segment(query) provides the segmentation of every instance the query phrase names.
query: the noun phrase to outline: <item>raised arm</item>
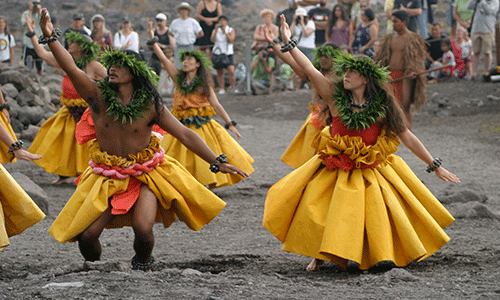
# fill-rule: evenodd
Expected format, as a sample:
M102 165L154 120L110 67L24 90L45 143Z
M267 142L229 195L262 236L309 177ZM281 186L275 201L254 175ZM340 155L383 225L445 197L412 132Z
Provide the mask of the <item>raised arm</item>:
M98 84L89 78L87 74L77 67L72 57L62 45L56 40L48 43L49 47L57 62L66 73L70 79L78 94L90 104L96 99L99 94ZM44 36L47 40L53 35L53 26L51 22L46 8L42 8L40 24Z
M299 66L305 73L308 77L310 81L314 86L323 100L328 101L331 99L334 90L330 80L325 77L321 72L317 70L308 58L296 47L290 50L290 53ZM283 40L286 43L290 41L291 33L287 23L284 15L281 15L281 32Z
M417 137L408 129L406 129L398 135L402 142L418 157L428 165L432 165L434 159L425 147ZM444 181L452 182L455 183L459 183L460 181L456 175L450 172L442 167L439 167L435 169L436 176Z
M210 88L208 100L213 107L216 112L226 123L230 124L229 128L228 129L232 132L240 139L242 138L238 131L232 123L232 121L227 113L223 107L218 100L213 88Z
M178 70L175 66L166 56L160 47L158 43L154 43L152 46L153 50L160 60L163 68L164 68L172 79L175 80L176 76L177 76ZM148 31L149 37L150 39L154 38L154 33L153 22L149 20L148 25Z
M30 38L32 42L34 49L38 56L53 67L58 69L62 69L59 65L51 52L45 50L38 42L38 38L35 33L31 38ZM35 26L34 21L29 14L27 16L26 14L25 24L27 28L29 33L35 32Z

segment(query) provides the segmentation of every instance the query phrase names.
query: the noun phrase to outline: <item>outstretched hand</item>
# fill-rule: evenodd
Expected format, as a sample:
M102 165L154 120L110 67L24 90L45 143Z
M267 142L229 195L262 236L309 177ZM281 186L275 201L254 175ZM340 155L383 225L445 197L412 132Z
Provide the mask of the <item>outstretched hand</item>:
M34 32L35 30L35 25L34 21L29 14L27 15L26 16L26 25L29 33L30 32Z
M249 174L245 172L234 166L227 163L223 163L219 165L219 171L223 173L226 173L234 175L239 175L245 178L249 177Z
M154 38L154 30L153 23L152 21L148 21L148 34L150 39Z
M233 133L238 137L238 139L239 141L242 137L239 133L235 126L231 124L229 127L229 130Z
M442 167L437 167L439 168L435 169L436 176L442 180L447 182L460 183L460 181L458 177L454 174L450 172Z
M286 22L286 18L283 13L280 16L281 24L281 25L280 29L283 41L285 43L289 42L289 41L291 37L291 32L289 26Z
M49 37L52 35L53 31L53 25L50 19L50 17L46 8L43 8L41 12L40 24L43 34L45 37Z
M42 156L28 152L28 151L21 149L19 149L14 151L14 156L19 159L27 161L37 160L41 158Z

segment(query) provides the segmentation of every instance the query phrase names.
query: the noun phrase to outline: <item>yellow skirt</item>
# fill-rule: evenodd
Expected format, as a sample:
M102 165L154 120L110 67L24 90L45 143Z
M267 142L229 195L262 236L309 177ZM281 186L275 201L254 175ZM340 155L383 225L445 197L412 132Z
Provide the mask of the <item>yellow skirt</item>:
M219 187L232 185L238 182L243 178L239 175L234 175L211 172L209 168L210 164L192 152L179 141L171 135L166 135L161 144L164 148L166 154L180 162L198 181L204 185L209 185L212 187ZM229 163L250 174L255 170L252 167L253 159L230 135L216 120L211 120L198 128L193 124L188 126L191 129L196 132L216 155L223 153L227 155Z
M87 145L79 145L76 140L75 133L76 122L69 112L67 107L63 106L55 115L50 118L43 124L28 151L42 156L42 158L33 162L38 165L48 172L62 176L74 177L84 172L88 166L89 159L89 153L87 149Z
M414 261L419 261L431 255L448 242L449 238L443 229L455 220L450 214L422 183L400 157L392 154L397 149L398 141L380 138L373 147L366 147L348 137L337 137L335 141L331 140L327 143L317 142L323 149L318 148L318 153L305 164L292 172L271 187L266 199L263 225L283 243L283 250L323 260L330 261L345 269L349 260L357 262L363 270L369 268L382 261L392 261L398 266L404 266ZM349 155L359 167L349 171L327 168L321 155L334 153L343 147L343 154L353 150ZM375 167L360 169L359 163L370 165L376 162L380 163ZM318 138L324 140L325 136Z
M313 125L312 120L312 113L311 112L297 134L287 149L281 157L281 161L290 166L294 168L297 168L301 166L314 156L316 150L312 147L312 143L316 135L321 132L322 128L318 129Z
M43 219L45 215L22 188L17 183L1 164L0 167L0 250L9 245L8 237L10 237L21 233L26 229L32 226Z
M7 163L12 162L12 163L16 161L15 157L10 155L7 151L8 151L10 145L5 145L5 143L0 142L0 163L7 164ZM18 141L16 136L11 125L6 117L3 112L0 112L0 126L2 126L6 129L8 133L14 140L14 141Z

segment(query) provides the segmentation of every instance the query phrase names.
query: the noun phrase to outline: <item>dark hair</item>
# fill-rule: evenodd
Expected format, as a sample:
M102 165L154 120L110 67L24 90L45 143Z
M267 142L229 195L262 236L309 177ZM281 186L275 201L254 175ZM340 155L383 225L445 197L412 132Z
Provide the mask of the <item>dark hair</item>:
M224 20L228 21L228 19L226 15L220 15L218 19L219 22L221 19L226 19Z
M372 9L368 8L365 8L363 12L365 16L370 20L368 21L373 21L375 19L375 15Z
M337 20L337 18L335 15L335 11L337 7L339 7L341 11L341 19L345 21L345 22L349 22L349 18L345 9L343 5L339 4L338 4L334 6L331 12L329 17L328 26L326 31L326 35L329 36L331 33L331 31Z
M441 41L441 45L445 44L446 45L449 47L450 50L452 46L451 47L451 43L450 39L444 39Z
M398 10L394 12L393 11L392 16L394 16L400 20L404 22L408 22L409 16L407 12L406 11Z
M431 25L433 26L437 26L441 27L441 24L439 22L435 22Z
M203 65L195 56L187 55L184 57L193 57L197 60L196 61L200 63L200 67L198 67L196 74L198 76L201 78L202 84L201 86L203 91L202 92L203 95L209 97L210 95L210 89L214 87L214 81L212 76L207 69ZM179 75L183 81L187 74L182 68L178 71L180 72Z
M11 38L8 26L7 20L4 15L0 16L0 19L3 19L5 22L5 26L4 33L9 41L9 45L12 41L11 42Z
M324 47L330 47L334 49L339 49L339 47L336 43L332 42L326 42L321 46Z

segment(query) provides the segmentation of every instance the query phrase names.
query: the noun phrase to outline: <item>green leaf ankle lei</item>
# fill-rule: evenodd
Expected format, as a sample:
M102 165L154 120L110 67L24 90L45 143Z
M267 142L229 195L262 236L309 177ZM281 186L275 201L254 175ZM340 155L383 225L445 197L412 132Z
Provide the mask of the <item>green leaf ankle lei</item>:
M183 95L187 95L194 92L195 91L202 85L202 81L200 76L196 75L196 76L189 85L186 82L186 73L182 71L179 71L176 77L176 86Z
M377 122L377 118L381 117L385 117L385 111L386 107L383 103L387 96L384 90L382 91L374 97L364 110L355 112L351 105L348 93L343 86L342 80L335 85L335 92L333 96L335 101L339 116L343 124L350 130L356 129L356 130L360 131L369 127Z
M107 115L112 115L115 121L121 119L122 124L125 124L128 120L131 123L139 118L145 118L141 111L147 110L151 97L151 95L142 87L135 91L129 104L125 105L119 102L117 96L117 92L110 88L107 81L103 79L99 81L99 86L103 100L108 104Z

